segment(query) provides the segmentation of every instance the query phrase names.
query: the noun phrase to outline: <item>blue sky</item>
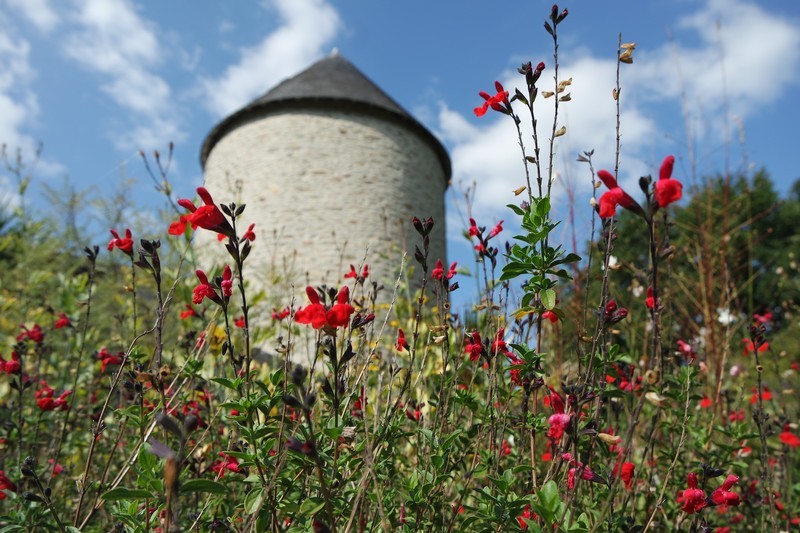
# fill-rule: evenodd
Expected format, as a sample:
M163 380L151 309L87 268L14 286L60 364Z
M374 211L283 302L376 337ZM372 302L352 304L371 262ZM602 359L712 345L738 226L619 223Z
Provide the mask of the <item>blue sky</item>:
M136 151L165 150L168 140L177 143L172 179L177 196L189 196L202 179L198 158L201 141L218 120L336 48L442 139L450 151L454 168L448 218L452 257L461 257L467 249L457 238L463 228L459 207L462 190L475 182L474 212L484 226L510 216L505 207L523 180L512 122L494 113L478 120L471 111L479 103L478 90L490 90L496 78L511 87L519 84L515 69L523 61L552 63L552 42L541 26L552 4L536 0L493 3L482 1L421 1L287 0L220 2L193 0L150 1L102 0L0 0L0 141L29 154L39 140L45 148L34 177L34 198L44 183L58 187L66 181L94 196L112 193L123 178L134 180L133 199L141 207L163 205L143 170ZM795 0L759 2L740 0L562 2L571 12L561 29L561 76L573 78L572 101L564 106L560 122L569 132L558 140L556 169L561 184L570 178L575 183L577 203L586 214L591 193L587 168L573 164L577 153L594 148L597 168L613 166L614 106L611 96L617 35L637 43L634 64L622 68L622 182L634 191L637 176L655 172L665 154L677 155L676 176L686 181L725 170L725 104L728 108L730 169L767 167L782 192L800 175L793 154L800 132L800 4ZM8 176L0 173L0 191L9 202L14 200ZM87 207L82 224L97 225L99 215ZM556 189L556 205L564 206L562 187ZM550 84L551 69L542 76ZM548 123L545 107L540 123Z

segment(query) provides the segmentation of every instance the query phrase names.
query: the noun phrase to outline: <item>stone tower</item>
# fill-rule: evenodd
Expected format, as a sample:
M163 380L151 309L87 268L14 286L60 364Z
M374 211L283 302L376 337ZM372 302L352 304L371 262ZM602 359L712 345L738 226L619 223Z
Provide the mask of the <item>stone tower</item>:
M204 141L201 154L206 186L218 201L247 204L243 220L255 222L258 239L249 260L251 272L264 272L288 259L291 281L298 286L339 283L351 264L358 265L366 258L370 268L370 280L391 287L399 269L403 250L408 250L409 265L413 263L414 246L421 241L411 225L412 216L433 217L436 223L431 238L431 263L445 256L444 194L450 178L450 160L442 144L424 127L347 60L336 52L283 82L215 126Z

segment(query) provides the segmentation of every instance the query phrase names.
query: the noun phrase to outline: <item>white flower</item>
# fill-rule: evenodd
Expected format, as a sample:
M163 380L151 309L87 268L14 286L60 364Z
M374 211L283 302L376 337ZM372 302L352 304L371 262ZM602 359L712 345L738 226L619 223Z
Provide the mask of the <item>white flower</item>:
M631 290L634 297L637 298L641 297L644 292L644 287L638 284L634 286L633 286Z
M725 308L719 307L721 308L717 308L717 318L718 322L724 325L729 325L736 321L737 317L733 314L731 312L729 308Z

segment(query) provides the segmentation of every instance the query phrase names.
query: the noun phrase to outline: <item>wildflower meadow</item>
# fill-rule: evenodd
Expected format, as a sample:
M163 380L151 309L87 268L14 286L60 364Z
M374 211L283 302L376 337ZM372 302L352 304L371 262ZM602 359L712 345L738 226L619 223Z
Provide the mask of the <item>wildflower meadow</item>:
M172 191L168 170L172 151L142 155L142 164L164 195L163 209L143 228L119 219L102 244L88 242L47 214L38 217L23 202L0 217L0 531L196 531L235 532L456 531L497 532L791 531L800 529L800 434L797 395L800 377L800 233L800 181L785 199L775 194L766 170L688 180L680 170L686 154L660 154L658 166L632 189L620 185L625 69L635 69L635 42L617 42L616 85L607 95L616 112L617 153L602 155L614 168L595 168L592 146L571 155L580 178L593 185L591 202L575 200L571 207L591 217L592 234L578 235L556 216L555 154L566 152L563 112L571 103L571 79L558 68L560 36L569 33L569 11L554 5L538 31L553 53L520 65L517 88L488 81L475 100L474 115L500 114L508 123L508 143L519 144L520 180L502 221L467 218L462 237L471 243L473 263L448 261L429 252L429 234L440 221L421 213L411 221L417 235L393 283L377 283L367 260L344 268L333 286L303 286L250 267L252 249L267 245L272 229L253 224L247 204L235 204L215 190ZM209 235L223 260L210 263L193 241L196 234ZM3 150L23 198L31 175ZM478 287L466 306L452 303L472 287ZM553 123L538 124L544 108Z

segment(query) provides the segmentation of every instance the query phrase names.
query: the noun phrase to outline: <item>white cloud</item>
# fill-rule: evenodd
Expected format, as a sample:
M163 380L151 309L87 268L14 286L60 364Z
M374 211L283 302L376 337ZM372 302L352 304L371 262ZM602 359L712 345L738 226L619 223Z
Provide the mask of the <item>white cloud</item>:
M634 65L623 65L622 124L620 182L627 190L638 191L637 177L656 172L664 151L664 133L655 120L668 108L671 113L680 109L681 90L685 90L695 107L690 112L701 113L709 123L708 115L720 117L725 94L729 95L731 112L744 117L776 98L797 82L800 62L800 29L756 5L736 0L709 0L697 12L680 20L676 26L698 44L692 46L666 43L655 50L636 50ZM473 211L486 225L507 215L506 204L519 201L511 191L526 182L514 126L509 118L492 112L474 125L463 116L443 106L439 113L437 129L449 146L454 168L453 183L477 183ZM611 95L614 85L615 63L585 53L560 67L560 78L573 77L572 101L560 105L558 126L567 126L567 135L557 140L554 171L567 170L575 177L577 205L581 209L590 195L590 174L584 165L573 163L581 151L595 149L594 169L613 168L615 149L615 106ZM547 171L547 155L552 117L552 100L540 97L536 100L543 171ZM507 89L525 84L517 73L507 72L501 79ZM528 116L523 116L524 138L529 156L533 150ZM546 70L539 83L540 90L552 90L552 70ZM728 88L724 92L719 64L721 41ZM558 207L563 189L554 188L554 205ZM721 127L710 129L719 144ZM683 87L676 69L678 58L684 82ZM522 105L516 104L517 113L527 112ZM721 23L718 37L716 20ZM455 227L450 228L460 233L460 225Z
M258 44L241 50L239 62L228 67L219 78L202 80L202 92L210 110L218 116L224 116L238 109L280 81L296 73L321 55L340 29L341 23L338 13L324 0L275 0L271 2L282 21L281 25Z
M83 0L73 17L81 29L66 36L64 50L68 56L86 68L102 75L106 80L100 87L118 105L129 111L133 125L125 128L125 132L117 135L115 142L123 149L149 149L162 147L169 141L183 138L170 87L164 79L153 72L162 61L163 50L158 39L157 29L153 23L142 18L128 1L109 2L102 0Z
M17 11L26 19L41 31L46 33L49 32L57 26L59 22L59 18L55 11L50 4L48 0L6 0L6 4L13 9Z

